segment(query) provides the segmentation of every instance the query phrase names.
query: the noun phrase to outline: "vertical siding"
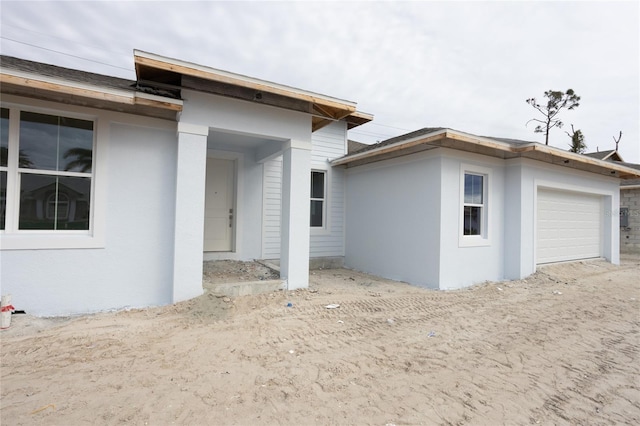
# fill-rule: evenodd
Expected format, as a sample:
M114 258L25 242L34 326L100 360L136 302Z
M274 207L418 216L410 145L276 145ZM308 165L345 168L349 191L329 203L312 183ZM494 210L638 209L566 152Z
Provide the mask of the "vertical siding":
M327 171L328 183L327 231L312 231L310 241L310 257L344 256L345 181L345 174L343 169L331 169L327 162L342 156L346 153L346 122L336 122L313 133L312 138L311 167L315 169ZM268 259L280 258L281 187L282 183L282 157L278 157L265 163L264 167L263 214L263 258Z
M266 259L276 259L280 257L280 237L282 172L282 155L264 163L263 192L263 220L262 257Z

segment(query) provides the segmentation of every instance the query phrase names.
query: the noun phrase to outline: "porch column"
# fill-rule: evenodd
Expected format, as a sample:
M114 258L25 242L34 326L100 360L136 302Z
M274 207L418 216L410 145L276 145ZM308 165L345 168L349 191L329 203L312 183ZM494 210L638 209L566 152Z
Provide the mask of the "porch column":
M311 145L310 141L298 141L292 140L285 144L283 154L282 197L281 251L280 268L281 278L286 281L288 290L308 287L309 269L310 219L310 173Z
M202 283L203 261L203 243L206 167L206 156L208 127L179 122L178 127L177 171L176 181L173 272L173 303L199 296L203 293Z

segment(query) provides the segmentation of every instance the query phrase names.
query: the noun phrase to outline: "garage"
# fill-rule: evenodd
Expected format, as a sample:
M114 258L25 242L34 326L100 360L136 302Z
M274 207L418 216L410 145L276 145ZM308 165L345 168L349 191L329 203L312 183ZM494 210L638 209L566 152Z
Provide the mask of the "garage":
M536 239L536 263L541 264L564 261L602 257L603 252L603 228L603 197L598 195L543 188L539 188L537 200Z

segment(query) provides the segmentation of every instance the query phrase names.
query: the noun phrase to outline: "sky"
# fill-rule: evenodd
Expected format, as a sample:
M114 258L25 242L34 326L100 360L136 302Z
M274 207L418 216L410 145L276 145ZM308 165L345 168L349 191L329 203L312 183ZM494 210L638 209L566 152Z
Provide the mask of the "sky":
M351 130L348 138L369 144L425 127L446 127L477 135L520 139L544 143L544 135L534 133L535 123L528 120L543 117L525 101L532 97L545 102L544 91L573 89L581 98L579 108L559 114L565 126L550 132L550 145L568 150L570 126L582 130L589 151L615 149L614 138L622 131L619 151L626 162L640 163L640 2L517 1L311 2L185 2L143 1L19 2L0 0L0 52L6 55L135 80L133 57L134 49L254 77L356 102L360 111L374 114L373 122Z

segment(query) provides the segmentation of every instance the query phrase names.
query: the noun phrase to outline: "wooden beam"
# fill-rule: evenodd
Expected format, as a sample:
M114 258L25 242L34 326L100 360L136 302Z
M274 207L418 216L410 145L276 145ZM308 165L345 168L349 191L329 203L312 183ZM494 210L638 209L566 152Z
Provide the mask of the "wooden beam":
M123 91L118 93L114 90L105 90L93 89L77 85L66 84L62 82L47 81L31 77L11 75L3 72L0 76L0 84L9 84L31 88L50 91L60 93L112 102L127 104L131 105L134 104L134 99L133 92L129 93Z
M157 59L147 56L143 56L136 54L134 58L139 78L145 78L140 74L144 73L144 67L159 69L190 76L199 77L208 80L221 82L251 89L262 92L267 92L289 97L303 100L317 104L351 112L355 112L355 105L349 102L341 102L336 100L328 99L320 95L283 86L268 82L250 78L192 64L182 63L175 61L170 62L165 59Z

